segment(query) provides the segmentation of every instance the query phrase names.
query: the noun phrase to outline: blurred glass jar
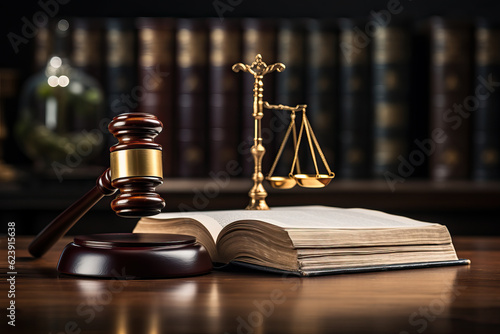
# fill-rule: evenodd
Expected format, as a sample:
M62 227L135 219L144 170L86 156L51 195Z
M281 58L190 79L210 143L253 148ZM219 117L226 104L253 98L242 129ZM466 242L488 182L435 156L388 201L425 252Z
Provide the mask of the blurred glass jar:
M103 117L104 105L104 94L97 81L85 73L71 66L67 56L67 51L69 43L69 23L65 20L60 20L56 25L54 37L54 51L44 69L28 79L23 88L20 98L20 113L15 132L21 147L30 158L34 160L36 167L40 169L57 168L72 168L81 167L101 152L104 142L104 136L99 128L99 124Z

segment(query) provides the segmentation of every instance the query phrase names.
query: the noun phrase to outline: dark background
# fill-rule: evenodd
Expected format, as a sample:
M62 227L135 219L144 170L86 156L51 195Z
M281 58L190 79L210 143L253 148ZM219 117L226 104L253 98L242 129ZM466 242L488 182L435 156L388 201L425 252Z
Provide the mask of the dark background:
M387 8L388 0L355 1L349 0L322 1L318 0L297 1L275 0L267 1L257 0L219 0L223 3L234 4L232 11L228 10L224 13L224 17L280 17L287 18L300 17L323 18L354 17L367 17L371 11L379 11ZM219 17L212 0L172 0L164 1L154 0L128 1L108 0L104 1L86 0L70 0L66 5L60 5L58 16L63 16L117 17L161 16L170 17ZM417 19L437 15L474 18L476 16L496 17L500 16L500 2L493 0L459 1L453 0L434 1L429 0L401 0L400 4L404 8L402 13L398 15ZM7 47L8 41L6 37L8 32L19 32L22 26L21 18L24 16L31 20L34 14L42 8L37 3L57 0L30 0L28 1L4 1L0 6L1 18L0 22L2 41L2 48L0 66L22 65L22 55L15 55L12 49Z

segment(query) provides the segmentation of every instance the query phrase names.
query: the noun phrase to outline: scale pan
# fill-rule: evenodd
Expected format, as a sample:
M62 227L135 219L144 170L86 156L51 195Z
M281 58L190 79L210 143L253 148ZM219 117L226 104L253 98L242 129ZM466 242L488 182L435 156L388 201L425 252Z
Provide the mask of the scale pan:
M335 176L324 174L315 175L303 174L295 174L294 177L298 185L302 187L311 188L320 188L324 187L329 184L334 177Z
M270 183L273 188L282 189L289 189L293 188L296 184L297 183L295 179L290 177L277 176L273 176L271 177L266 177L266 180Z

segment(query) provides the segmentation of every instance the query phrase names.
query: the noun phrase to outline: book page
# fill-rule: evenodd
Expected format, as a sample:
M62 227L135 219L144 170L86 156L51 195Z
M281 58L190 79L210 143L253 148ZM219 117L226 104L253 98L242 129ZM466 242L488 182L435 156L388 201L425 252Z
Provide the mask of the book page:
M408 218L389 214L383 212L372 210L355 208L351 209L340 208L321 206L296 206L292 207L279 207L266 211L239 210L213 211L177 213L163 213L149 218L160 219L185 218L191 218L196 220L205 225L215 239L223 228L233 222L245 220L256 220L282 227L282 228L355 229L389 228L408 227L418 227L425 226L429 224Z
M359 208L340 208L321 206L306 206L302 207L281 207L273 210L279 212L286 212L286 221L276 225L287 228L323 228L346 229L362 229L385 228L416 227L428 226L430 223L418 221L410 218L394 215L379 211Z

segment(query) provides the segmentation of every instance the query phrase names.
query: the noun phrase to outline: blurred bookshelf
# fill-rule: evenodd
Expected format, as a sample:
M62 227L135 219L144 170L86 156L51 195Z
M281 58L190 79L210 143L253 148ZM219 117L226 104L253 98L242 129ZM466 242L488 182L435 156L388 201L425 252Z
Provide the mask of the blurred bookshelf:
M445 128L450 124L436 122L447 110L439 107L439 100L450 105L463 102L475 87L477 74L500 76L499 38L492 44L500 29L493 15L500 12L500 3L488 1L400 1L376 1L294 2L224 1L164 2L145 0L134 5L118 2L74 1L58 5L57 17L66 18L88 38L72 42L73 60L99 53L98 60L75 63L79 70L89 73L99 81L106 97L105 117L111 117L123 110L124 103L113 109L113 102L123 93L130 94L152 70L168 74L148 97L136 101L140 110L157 114L166 126L160 140L164 147L165 183L157 189L167 202L165 211L239 209L247 205L252 166L247 153L236 155L240 145L250 149L248 137L251 102L251 82L230 70L234 62L251 63L250 53L263 52L266 63L285 62L287 70L272 75L265 87L265 99L272 103L294 104L307 103L312 125L337 177L329 186L321 190L298 188L282 192L267 185L269 206L304 205L323 205L370 208L420 219L445 223L453 234L500 234L500 186L498 152L492 154L488 142L498 149L498 116L492 116L500 104L499 94L479 106L482 117L466 117L459 132ZM0 183L0 221L16 220L20 233L34 234L93 186L107 160L106 146L100 158L66 176L61 183L51 176L36 174L14 135L22 84L48 61L50 43L44 44L42 33L20 46L16 54L9 46L0 59L0 67L14 70L17 74L15 94L2 99L7 134L3 142L3 160L23 173L19 180ZM354 27L364 28L374 17L372 12L387 11L394 8L389 31L370 38L368 44L355 52L366 53L364 61L342 59L341 43L347 41ZM110 199L104 198L70 233L131 231L136 221L117 218L109 207ZM442 128L452 139L449 146L417 163L410 177L398 176L399 155L408 161L411 153L423 151L421 142L431 137L434 128ZM24 17L30 18L42 9L35 0L31 8L15 3L0 25L4 34L21 31ZM208 174L223 171L226 163L236 159L241 164L243 175L233 176L223 185ZM442 62L434 62L440 51L442 30L465 64L454 64L453 52ZM268 168L282 137L274 132L276 139L267 144L266 163ZM109 65L113 50L130 53L118 62L120 66ZM236 52L226 52L216 63L211 56L229 45L236 45ZM194 76L204 83L193 91L182 85ZM487 156L493 167L477 164L485 154L478 153L486 145L489 150ZM386 170L399 177L393 189L384 179ZM188 63L197 65L182 67L183 50L192 50ZM148 50L148 37L161 47ZM256 31L262 42L251 43L251 35ZM356 75L362 77L361 90L353 83ZM457 81L446 77L441 73L457 73ZM458 83L452 91L446 91L449 81ZM291 51L301 50L301 57L289 57ZM364 163L348 160L353 157L364 156ZM154 63L143 62L144 55L152 57ZM191 36L185 42L181 30ZM235 109L240 114L228 121ZM316 54L331 55L315 59ZM76 51L87 56L73 56ZM494 58L484 61L484 54ZM292 88L289 82L299 83Z
M266 185L269 194L267 200L270 207L297 205L325 205L343 207L360 207L374 209L422 220L438 222L446 224L451 232L458 235L498 235L500 218L500 182L474 182L468 181L438 182L411 180L397 186L396 191L392 192L384 181L372 180L359 181L335 180L323 190L298 188L285 191L274 189ZM28 186L22 186L17 183L3 184L0 190L0 218L7 221L16 221L20 233L33 234L38 231L92 187L95 183L91 180L79 181L34 183ZM248 203L248 191L253 183L249 180L235 178L223 183L215 179L168 179L157 189L167 204L164 211L169 212L192 210L212 210L243 209ZM138 219L118 218L110 208L111 198L106 197L82 218L82 222L76 225L69 233L130 232Z

